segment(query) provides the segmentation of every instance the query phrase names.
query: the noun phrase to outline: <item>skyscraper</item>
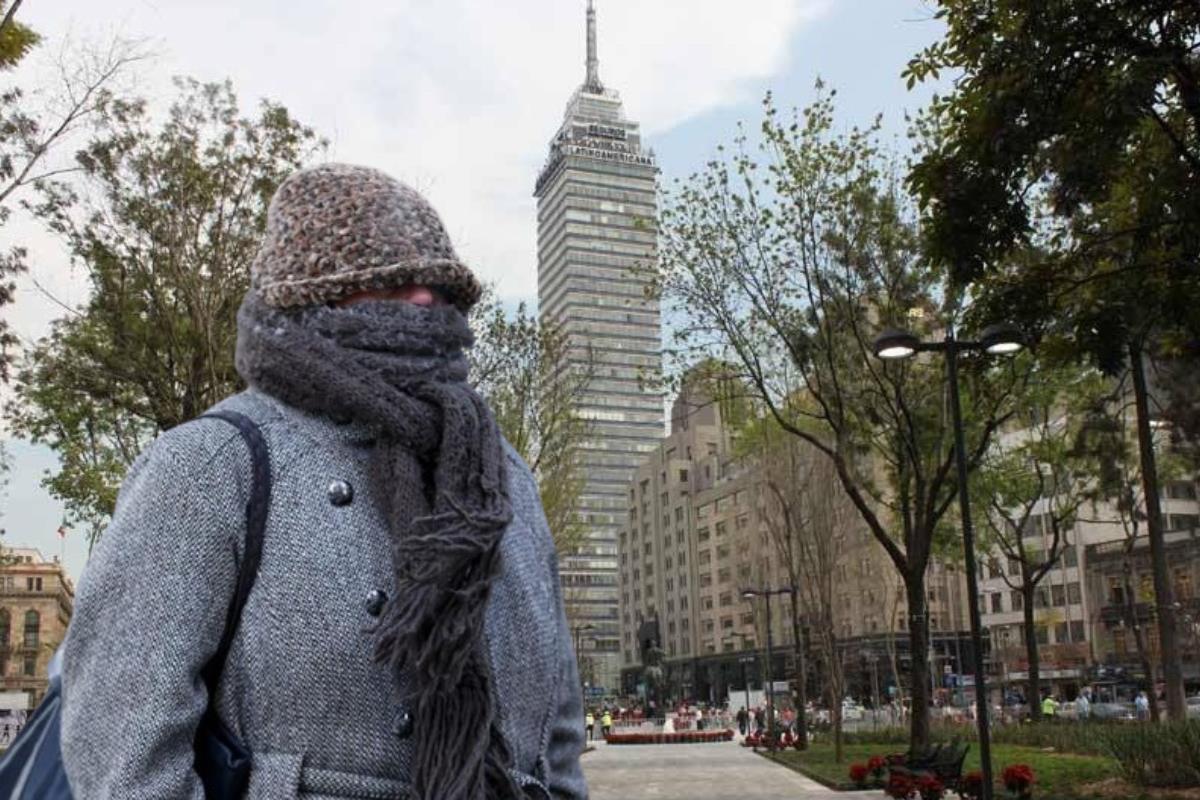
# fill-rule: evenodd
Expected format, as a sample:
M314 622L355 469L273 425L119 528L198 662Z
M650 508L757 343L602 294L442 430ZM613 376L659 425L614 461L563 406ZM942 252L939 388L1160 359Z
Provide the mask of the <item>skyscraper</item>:
M584 631L580 638L585 678L613 690L618 684L620 651L618 610L617 533L630 512L629 483L637 467L665 434L662 396L651 387L661 375L661 323L658 302L646 296L646 269L655 263L657 224L656 166L653 152L643 149L638 123L626 119L619 93L605 87L599 78L595 8L590 0L587 9L587 50L585 82L570 97L561 127L550 142L549 157L537 180L539 309L543 323L557 324L567 337L567 369L588 369L592 377L580 398L582 414L591 422L591 432L582 454L585 481L579 511L587 527L586 541L578 553L563 560L564 597L573 626Z

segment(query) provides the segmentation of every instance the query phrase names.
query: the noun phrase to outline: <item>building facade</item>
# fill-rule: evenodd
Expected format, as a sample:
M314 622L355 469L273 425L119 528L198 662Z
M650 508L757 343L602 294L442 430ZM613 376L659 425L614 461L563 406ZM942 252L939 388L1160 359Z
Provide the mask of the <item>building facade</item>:
M48 663L58 646L64 639L73 608L74 586L57 558L47 561L38 550L26 548L4 549L0 553L0 690L5 698L3 713L34 709L48 687Z
M733 437L723 418L721 405L686 383L672 407L672 431L643 462L627 489L627 519L618 536L621 639L622 689L625 694L647 693L643 663L651 649L658 649L665 678L660 695L721 703L731 690L765 686L767 631L765 600L742 597L742 588L782 588L792 584L775 535L779 517L764 464L736 459ZM854 509L842 505L828 533L833 584L832 619L848 693L864 698L886 692L888 685L907 685L908 652L906 599L898 573ZM930 659L938 689L951 683L941 676L960 673L970 654L963 646L966 636L965 576L960 568L933 563L926 578L933 645ZM771 676L778 683L795 673L796 620L790 596L774 596L771 601ZM835 479L820 477L830 493L841 496ZM811 690L819 685L814 659ZM811 455L819 467L824 456Z
M1116 586L1128 561L1138 613L1144 616L1153 605L1144 598L1154 596L1144 521L1135 533L1131 520L1109 501L1083 505L1072 525L1062 532L1061 558L1039 583L1034 595L1034 635L1038 644L1040 690L1072 700L1082 688L1121 675L1125 691L1146 677L1134 647L1134 638L1120 605L1123 590ZM992 657L989 677L998 694L1003 687L1024 697L1029 674L1019 563L997 548L980 558L979 597L982 625L989 630ZM1196 619L1193 562L1200 557L1192 531L1200 527L1200 493L1194 478L1167 481L1159 488L1163 519L1173 572L1176 601L1181 603L1180 643L1184 656L1184 673L1190 687L1200 688L1195 641L1200 631L1190 620ZM1054 544L1047 514L1047 500L1042 498L1019 535L1031 563L1040 563ZM1157 625L1149 624L1142 628L1148 647L1156 653ZM1019 430L1004 434L1009 439L1023 435Z
M578 512L586 526L585 542L578 552L565 558L561 569L568 615L577 630L593 683L614 688L620 662L617 587L617 533L625 520L627 486L636 467L664 434L663 398L655 389L662 372L661 320L657 301L647 296L648 273L656 262L657 168L653 153L643 148L638 123L627 120L619 94L601 84L598 67L595 10L589 1L587 13L587 55L585 80L568 101L563 123L550 142L549 157L536 182L538 217L538 292L541 323L559 328L566 336L566 357L562 370L584 371L589 377L578 406L592 428L580 454L585 478Z
M1120 540L1088 545L1085 556L1089 567L1085 587L1085 595L1094 611L1090 633L1094 667L1089 676L1092 683L1138 683L1161 680L1159 664L1161 659L1149 543L1145 536L1130 541ZM1200 594L1200 534L1194 521L1172 520L1164 538L1174 600L1178 605L1178 635L1185 683L1193 691L1200 689ZM1142 657L1143 651L1148 658L1155 677L1147 676Z

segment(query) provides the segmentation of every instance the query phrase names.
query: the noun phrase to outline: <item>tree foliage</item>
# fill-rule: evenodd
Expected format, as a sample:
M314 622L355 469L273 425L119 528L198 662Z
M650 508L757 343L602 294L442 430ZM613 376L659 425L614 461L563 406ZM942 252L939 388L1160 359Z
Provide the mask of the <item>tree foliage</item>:
M1167 579L1145 377L1147 356L1173 356L1194 348L1200 333L1200 311L1193 299L1200 294L1200 71L1200 5L1173 0L937 0L937 15L947 26L946 36L911 60L906 73L911 83L947 70L958 73L952 93L934 100L924 120L924 149L909 178L926 214L926 238L931 259L953 271L960 286L975 281L983 308L1064 340L1066 355L1089 358L1112 376L1128 366L1134 383L1149 532L1159 602L1171 607L1171 589ZM1185 708L1174 611L1167 609L1159 619L1171 716L1182 719Z
M1094 415L1104 413L1110 399L1111 383L1092 370L1067 366L1036 369L1018 403L1015 427L996 439L971 481L984 547L1000 554L990 559L991 570L1022 597L1023 627L1028 668L1027 693L1032 718L1040 718L1040 657L1036 627L1045 621L1037 619L1035 598L1044 579L1062 564L1066 550L1077 545L1070 536L1086 503L1094 505L1104 496L1100 479L1101 457L1087 432ZM1017 569L1006 569L1002 559Z
M556 328L538 322L522 303L511 316L494 302L484 302L474 314L477 342L471 353L473 381L494 411L502 433L529 465L537 479L543 506L558 552L569 555L581 545L586 529L578 510L585 477L578 457L591 429L578 410L579 397L592 377L589 365L566 365L567 338Z
M944 362L940 359L916 359L903 363L884 363L873 357L872 340L882 328L896 325L930 337L955 320L957 306L943 275L925 266L913 212L896 180L894 165L876 144L877 128L835 133L832 96L822 91L816 102L790 119L780 115L768 96L757 152L740 136L728 157L717 158L669 194L663 211L661 269L654 284L678 319L671 356L681 363L712 356L736 366L738 377L786 435L797 437L829 460L846 495L905 580L910 610L914 744L928 739L928 684L925 573L956 498L950 420L946 410ZM1012 367L968 360L963 364L970 452L977 461L992 433L1005 417L1017 373Z
M31 209L66 246L73 265L85 273L92 291L86 303L55 322L49 335L30 350L16 382L17 398L10 409L14 432L56 450L62 468L46 480L49 490L66 504L69 520L83 524L94 542L112 512L119 483L135 457L156 434L192 418L240 386L233 364L236 310L248 285L248 267L263 232L267 204L279 182L322 146L318 138L277 104L263 101L256 117L242 116L231 85L178 80L178 95L162 124L155 124L142 101L109 100L98 113L96 135L74 158L79 171L72 182L38 181L40 199Z

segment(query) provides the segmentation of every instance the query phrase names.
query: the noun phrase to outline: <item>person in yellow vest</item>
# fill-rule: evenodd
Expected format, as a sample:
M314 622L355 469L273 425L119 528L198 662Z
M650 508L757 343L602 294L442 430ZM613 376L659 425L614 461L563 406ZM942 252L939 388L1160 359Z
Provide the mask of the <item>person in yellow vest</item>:
M1057 713L1058 705L1053 696L1048 694L1042 701L1041 708L1043 716L1049 719L1053 719Z
M605 709L601 718L602 734L606 740L611 730L612 722L612 718L610 710Z
M590 710L588 710L585 716L585 727L587 739L590 742L593 738L593 730L595 722L594 713Z

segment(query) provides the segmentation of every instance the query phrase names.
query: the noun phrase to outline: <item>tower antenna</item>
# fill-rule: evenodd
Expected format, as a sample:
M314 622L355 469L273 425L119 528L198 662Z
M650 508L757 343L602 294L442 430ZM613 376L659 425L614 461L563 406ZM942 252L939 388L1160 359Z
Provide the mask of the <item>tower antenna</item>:
M598 92L604 88L599 78L598 65L597 42L596 14L593 0L588 0L587 11L587 55L585 89Z

